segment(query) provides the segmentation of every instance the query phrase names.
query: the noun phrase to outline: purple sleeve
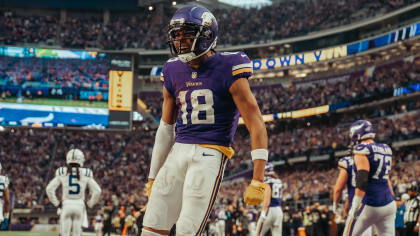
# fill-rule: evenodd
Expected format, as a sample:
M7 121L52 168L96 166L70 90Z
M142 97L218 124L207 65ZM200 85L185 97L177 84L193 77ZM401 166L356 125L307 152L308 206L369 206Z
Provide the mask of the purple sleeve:
M164 67L163 68L161 73L161 77L160 79L163 83L163 84L166 89L171 95L175 97L175 94L174 89L172 85L171 77L168 69L168 63L165 63Z
M347 161L343 158L341 158L338 163L338 167L347 171L349 165L348 165Z
M358 144L354 147L353 152L355 154L359 154L368 155L372 152L371 147L369 144L363 143L359 143L361 144Z
M248 79L253 73L252 63L246 54L242 52L241 52L236 53L231 55L232 75L231 79L228 81L227 85L228 89L234 82L240 78L244 78Z

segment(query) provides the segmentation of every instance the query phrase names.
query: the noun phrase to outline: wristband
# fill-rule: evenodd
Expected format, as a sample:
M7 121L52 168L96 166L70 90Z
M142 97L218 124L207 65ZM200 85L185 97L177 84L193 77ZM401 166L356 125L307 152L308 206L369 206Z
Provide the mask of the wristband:
M258 159L267 161L268 159L268 150L266 149L254 149L256 150L252 150L251 153L252 161L256 160Z
M261 185L265 185L263 184L265 183L258 180L252 179L250 185L256 187L261 187Z

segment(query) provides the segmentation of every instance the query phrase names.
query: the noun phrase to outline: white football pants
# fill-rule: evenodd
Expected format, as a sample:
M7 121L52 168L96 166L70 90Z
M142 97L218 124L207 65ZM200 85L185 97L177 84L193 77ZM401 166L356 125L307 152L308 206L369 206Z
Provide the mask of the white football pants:
M222 178L227 157L219 151L215 149L207 148L194 144L175 143L168 155L167 159L157 175L151 191L151 195L149 200L144 218L143 225L158 230L170 230L172 226L176 223L176 236L184 235L188 236L201 234L205 228L205 224L210 214L218 192Z
M346 224L343 236L359 236L363 234L366 230L372 226L374 226L374 228L380 236L394 236L395 234L396 203L393 201L388 204L384 206L380 207L375 207L362 204L358 211L358 216L355 220L354 217L347 217Z
M268 210L266 218L264 220L260 217L258 220L256 234L257 236L261 236L265 235L271 228L271 233L273 236L276 235L282 235L283 214L282 210L280 206L276 206L278 207L269 207Z
M70 232L72 231L73 232L72 236L81 236L82 232L82 226L83 218L85 214L85 205L82 200L65 200L64 202L63 200L63 205L62 210L60 216L60 226L61 232L60 236L70 236Z

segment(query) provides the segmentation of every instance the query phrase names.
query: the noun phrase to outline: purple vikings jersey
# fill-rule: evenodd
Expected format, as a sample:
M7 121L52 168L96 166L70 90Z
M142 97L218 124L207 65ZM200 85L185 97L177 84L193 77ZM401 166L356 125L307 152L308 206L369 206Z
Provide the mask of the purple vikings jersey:
M187 64L182 62L176 58L168 60L165 64L162 72L163 76L163 83L166 89L176 100L176 104L179 108L178 118L176 124L176 142L192 144L205 144L225 146L230 146L237 128L239 113L228 88L239 78L249 78L252 74L252 66L249 58L242 52L236 53L216 53L202 63L198 69L194 69Z
M355 167L353 158L349 156L347 156L342 158L341 158L338 163L338 167L343 169L347 172L348 176L347 182L346 184L347 186L348 198L351 208L351 204L354 196L356 185L356 167Z
M281 206L282 198L282 183L280 179L278 179L270 177L265 177L265 183L269 184L269 185L271 189L271 198L269 207L274 207Z
M364 204L377 207L386 205L394 200L394 198L391 193L388 183L388 174L391 169L392 155L392 151L390 147L385 144L369 143L362 143L355 146L353 153L366 155L369 161L370 166L369 177L369 182L368 186L366 190L366 195L363 201Z

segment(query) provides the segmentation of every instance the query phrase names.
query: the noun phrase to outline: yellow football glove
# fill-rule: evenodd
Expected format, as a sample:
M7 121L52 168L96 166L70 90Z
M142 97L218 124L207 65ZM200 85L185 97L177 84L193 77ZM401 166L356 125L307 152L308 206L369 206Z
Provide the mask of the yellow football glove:
M146 185L147 194L148 198L150 198L151 190L152 190L152 186L154 182L154 179L150 179Z
M264 194L265 188L266 186L264 182L261 182L253 179L250 184L245 191L244 196L244 201L246 205L260 205L264 198Z

